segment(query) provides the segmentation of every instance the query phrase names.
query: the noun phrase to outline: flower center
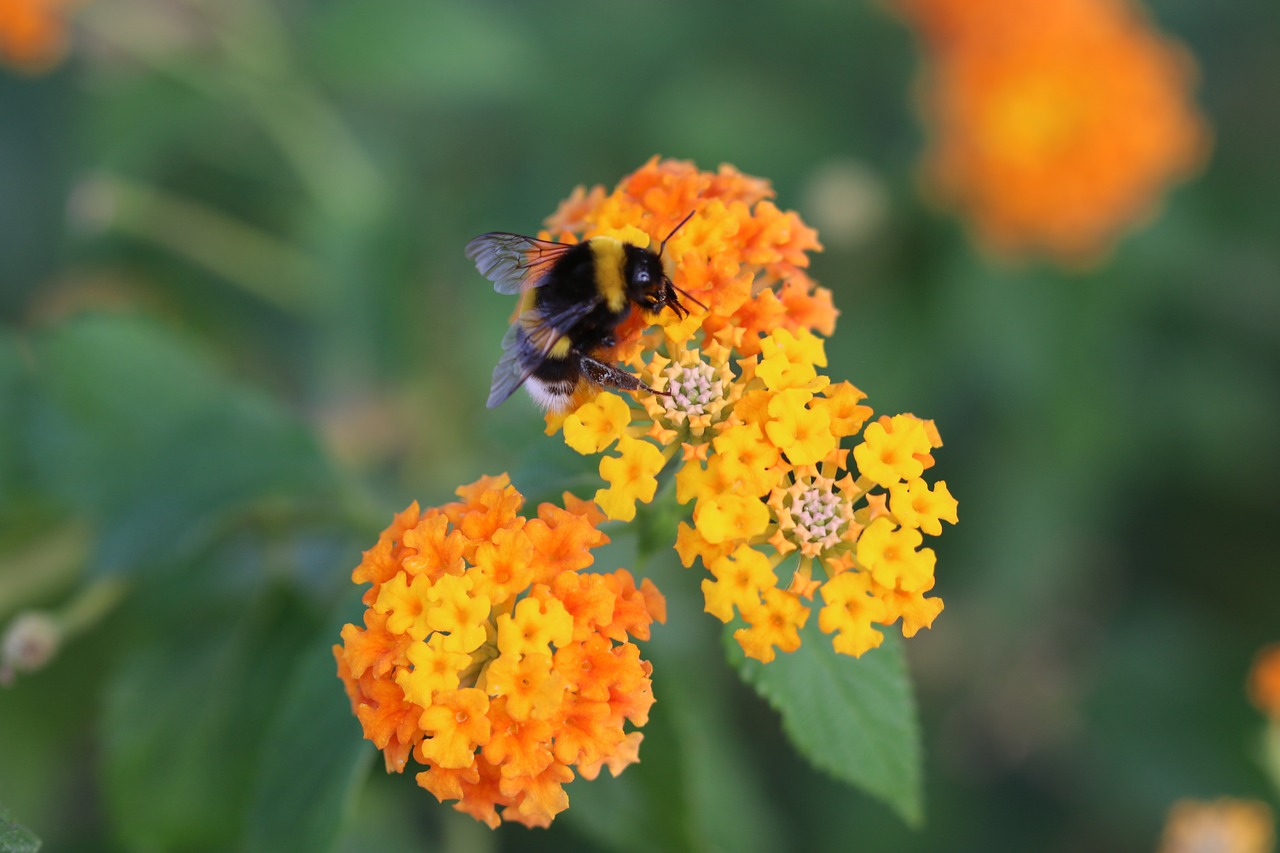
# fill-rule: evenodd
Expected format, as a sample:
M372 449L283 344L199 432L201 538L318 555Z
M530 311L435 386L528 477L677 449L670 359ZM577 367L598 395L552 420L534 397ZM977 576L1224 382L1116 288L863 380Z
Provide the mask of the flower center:
M711 365L701 361L693 365L672 364L666 370L669 381L667 388L672 396L663 400L668 412L679 411L689 415L707 414L715 403L723 401L725 396L723 382Z
M838 491L833 480L819 476L812 480L802 479L784 490L781 515L786 534L806 556L814 556L838 544L852 516L850 504Z

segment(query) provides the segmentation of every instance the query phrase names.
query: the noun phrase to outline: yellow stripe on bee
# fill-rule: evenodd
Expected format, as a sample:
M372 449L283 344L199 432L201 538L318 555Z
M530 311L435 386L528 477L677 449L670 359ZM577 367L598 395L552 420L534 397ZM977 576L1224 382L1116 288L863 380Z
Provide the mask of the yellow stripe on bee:
M518 305L517 313L522 314L536 307L537 298L537 293L535 289L529 288L522 293Z
M625 260L624 243L609 237L595 237L589 241L594 261L596 281L600 294L604 299L610 311L622 312L627 304L627 298L624 277Z
M573 343L568 336L562 336L552 346L548 352L547 357L553 359L564 359L568 354Z

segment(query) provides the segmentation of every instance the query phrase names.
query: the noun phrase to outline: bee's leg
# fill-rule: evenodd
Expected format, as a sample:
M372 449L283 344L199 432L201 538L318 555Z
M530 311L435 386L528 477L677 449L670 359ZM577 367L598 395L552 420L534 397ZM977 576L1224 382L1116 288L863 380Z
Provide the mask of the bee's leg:
M670 396L670 392L660 391L652 388L630 373L616 366L605 363L584 354L577 354L579 368L585 379L598 386L615 388L626 391L644 390L656 394Z

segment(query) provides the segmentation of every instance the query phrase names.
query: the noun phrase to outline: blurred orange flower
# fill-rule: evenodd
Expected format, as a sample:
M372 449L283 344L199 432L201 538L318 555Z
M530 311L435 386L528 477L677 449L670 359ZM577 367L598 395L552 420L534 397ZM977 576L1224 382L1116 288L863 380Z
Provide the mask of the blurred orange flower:
M921 107L931 140L922 169L927 186L943 203L963 210L982 245L1005 257L1039 252L1071 265L1097 261L1123 231L1152 216L1167 185L1197 170L1210 148L1209 131L1190 99L1196 75L1195 63L1182 46L1156 32L1142 9L1132 0L1045 0L1013 6L991 0L896 0L897 7L918 33L927 58L920 92Z
M1203 853L1208 850L1217 853L1270 853L1274 848L1274 821L1271 809L1263 802L1223 797L1214 801L1178 800L1170 809L1159 849L1160 853Z
M615 775L637 760L641 733L624 731L625 723L643 727L652 704L651 667L630 639L647 639L652 621L665 622L665 600L648 579L637 586L629 572L579 573L593 562L590 550L609 541L597 528L603 517L596 505L566 495L564 508L543 503L534 519L520 514L523 498L502 475L458 489L461 501L420 512L416 502L394 519L352 574L355 583L369 583L363 626L345 625L333 650L352 708L368 738L383 752L388 772L403 772L411 755L428 768L415 777L433 795L495 828L503 820L546 827L569 803L562 786L577 774L593 779L605 765Z
M1280 644L1273 644L1262 649L1256 657L1251 667L1248 678L1248 693L1253 704L1271 719L1280 721Z
M28 72L40 72L56 64L65 55L67 40L65 17L68 10L80 0L0 0L0 62Z

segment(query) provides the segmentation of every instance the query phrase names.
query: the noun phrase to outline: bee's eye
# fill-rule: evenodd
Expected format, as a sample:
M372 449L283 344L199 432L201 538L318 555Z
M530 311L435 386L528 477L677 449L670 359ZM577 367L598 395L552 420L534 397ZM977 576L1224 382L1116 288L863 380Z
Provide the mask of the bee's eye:
M634 275L635 284L647 285L650 280L650 276L647 270L640 268L635 270Z

